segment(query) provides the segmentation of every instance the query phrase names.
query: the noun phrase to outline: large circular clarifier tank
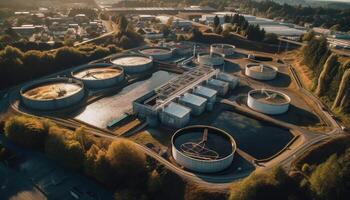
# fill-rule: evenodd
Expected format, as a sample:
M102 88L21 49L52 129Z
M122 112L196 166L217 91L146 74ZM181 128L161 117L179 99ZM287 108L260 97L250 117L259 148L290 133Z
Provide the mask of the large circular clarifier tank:
M256 111L266 114L274 115L278 114L282 114L288 111L291 100L289 96L281 92L276 91L274 90L264 89L260 89L258 90L252 90L248 93L247 104L250 108Z
M230 166L233 160L233 157L236 150L236 142L229 134L222 130L209 126L197 125L183 128L175 132L171 140L172 144L172 154L176 162L187 169L193 171L205 173L210 173L222 171Z
M210 47L210 52L215 53L221 54L225 56L231 56L235 54L235 48L237 48L233 45L225 44L212 44Z
M110 62L114 64L123 68L125 73L139 73L144 72L152 68L153 66L153 61L152 57L143 55L133 54L129 54L127 55L120 55L112 58Z
M246 65L245 70L245 75L249 77L258 80L271 80L277 77L278 69L279 68L271 66L262 64L254 63L250 63Z
M197 62L202 65L207 66L222 66L224 63L224 59L222 55L221 54L213 53L198 53L197 58Z
M124 72L123 68L113 65L109 63L93 63L95 64L90 64L84 65L73 71L72 70L71 76L83 82L86 87L93 89L101 89L110 87L115 85L123 81L124 77Z
M166 60L171 58L173 54L173 50L171 48L165 47L147 47L140 49L139 52L140 53L147 56L151 56L153 59L158 60Z
M83 99L85 95L84 84L80 81L75 79L69 78L49 78L51 79L46 79L32 82L22 87L20 91L22 103L27 107L32 109L41 110L55 110L72 106L78 103Z

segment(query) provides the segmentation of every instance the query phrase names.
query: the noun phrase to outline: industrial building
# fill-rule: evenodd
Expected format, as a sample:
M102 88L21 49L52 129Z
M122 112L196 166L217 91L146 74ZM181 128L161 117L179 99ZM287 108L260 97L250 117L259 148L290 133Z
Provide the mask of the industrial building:
M125 73L131 73L129 74L136 73L141 73L146 71L152 68L153 66L153 58L149 56L134 54L123 54L115 57L111 58L110 62L115 65L119 66L123 68Z
M250 63L246 65L245 70L245 75L251 78L258 80L262 80L264 81L271 80L275 78L276 78L278 72L278 68L276 67L263 64L255 63Z
M167 126L173 127L175 128L179 128L183 127L188 124L188 123L190 119L190 115L191 109L188 108L179 104L172 102L171 102L167 105L165 105L160 113L160 119L161 123Z
M216 96L216 92L223 95L226 94L229 88L229 84L230 83L214 79L220 71L210 67L195 67L163 85L153 90L137 99L133 102L133 111L141 118L146 118L148 123L151 125L156 125L159 120L166 125L178 128L183 126L187 120L187 117L185 109L180 109L183 110L181 114L175 113L172 115L168 113L174 110L171 108L178 107L177 104L182 104L181 106L186 108L194 115L199 115L204 112L206 107L212 109ZM206 88L211 85L216 85L212 89ZM170 122L166 122L165 119L170 120ZM201 86L205 84L205 87ZM171 117L175 118L171 119Z
M21 98L21 103L27 107L31 109L40 110L55 110L64 108L72 106L80 102L85 96L85 91L83 82L75 79L69 78L49 78L51 79L38 80L30 83L21 88L20 92Z
M73 77L83 82L86 87L90 89L100 89L107 88L113 86L114 86L124 80L124 72L123 68L114 65L109 63L96 63L92 64L87 64L80 67L71 72L72 77Z
M207 99L207 110L210 111L212 110L214 105L216 101L217 91L203 86L195 86L193 89L192 93L198 96L200 96Z
M151 56L154 60L165 60L170 59L173 55L173 49L166 47L162 47L157 46L153 47L146 47L139 50L139 54L140 53L147 56Z
M219 72L216 77L216 79L229 83L229 87L231 90L235 89L238 84L239 80L238 77L225 73L221 72Z
M253 90L248 93L247 105L252 109L261 113L275 115L284 113L288 111L291 100L289 96L283 93L274 90L266 89L260 89L256 90Z
M227 82L212 78L213 79L209 79L206 83L206 86L217 91L219 96L225 96L227 93L229 89L229 83Z
M219 172L227 168L231 165L235 153L237 148L235 140L227 133L225 131L209 126L196 125L198 126L192 126L186 127L175 132L173 136L171 141L172 145L172 155L176 162L187 169L192 171L204 173L210 173Z
M205 110L207 101L205 98L189 93L185 93L179 97L178 102L179 103L191 109L191 114L195 115L196 116L201 115Z

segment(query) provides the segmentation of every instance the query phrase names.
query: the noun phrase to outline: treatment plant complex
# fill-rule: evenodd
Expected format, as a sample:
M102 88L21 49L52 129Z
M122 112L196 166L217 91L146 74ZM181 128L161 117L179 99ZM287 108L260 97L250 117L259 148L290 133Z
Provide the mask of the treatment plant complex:
M75 67L62 74L25 83L13 96L12 107L19 112L34 115L47 116L59 123L64 122L73 126L84 126L102 136L115 139L127 138L137 143L146 153L164 164L175 172L190 178L196 177L202 181L214 184L218 182L226 183L248 175L257 168L268 169L292 155L310 138L316 137L312 130L303 132L299 126L309 127L329 124L321 121L320 114L313 105L307 104L305 99L299 97L292 88L296 88L291 68L272 57L266 61L258 61L257 52L247 52L228 44L215 44L209 45L190 42L169 42L153 46L149 45L118 53L90 63ZM290 114L303 116L305 113L316 119L308 124Z

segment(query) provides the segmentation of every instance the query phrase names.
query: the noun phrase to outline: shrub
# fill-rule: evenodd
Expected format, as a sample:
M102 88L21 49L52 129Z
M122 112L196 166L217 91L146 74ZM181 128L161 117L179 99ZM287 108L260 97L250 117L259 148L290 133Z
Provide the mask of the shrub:
M45 152L48 157L58 162L63 166L67 167L74 170L78 170L82 168L84 159L84 153L82 145L76 140L73 132L69 130L57 127L58 126L50 127L49 132L45 145Z
M348 148L343 155L339 156L335 154L328 158L327 161L317 166L315 170L312 174L309 180L310 182L310 186L315 195L317 199L324 200L332 199L343 200L347 199L350 195L350 186L349 182L350 178L350 148Z
M27 117L23 116L15 116L8 119L5 123L5 129L4 127L6 137L18 144L30 148L39 149L43 148L46 136L47 136L47 129L44 123L40 120L36 118Z
M124 186L126 185L132 187L139 187L143 185L147 179L148 175L146 167L146 158L145 154L138 149L131 141L125 140L120 139L112 142L107 151L106 156L108 160L113 171L111 175L114 179L116 187Z

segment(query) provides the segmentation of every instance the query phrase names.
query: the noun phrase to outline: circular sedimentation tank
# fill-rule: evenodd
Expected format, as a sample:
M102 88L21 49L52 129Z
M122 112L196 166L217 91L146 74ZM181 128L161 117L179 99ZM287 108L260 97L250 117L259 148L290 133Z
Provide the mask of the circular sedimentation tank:
M195 44L187 42L179 42L181 43L177 43L173 45L171 45L175 48L174 53L180 56L191 55L191 54L193 55L194 50L194 46Z
M140 49L139 52L140 53L147 56L151 56L153 59L158 60L166 60L171 58L173 54L173 50L171 48L165 47L147 47Z
M288 111L291 100L289 96L281 92L275 91L276 90L264 89L260 89L258 90L252 90L248 93L247 104L250 108L256 111L266 114L276 115L277 114L282 114Z
M69 78L51 78L32 82L21 88L20 92L23 105L29 108L37 110L55 110L72 106L80 102L84 98L85 94L84 86L83 82L75 79Z
M172 154L176 162L187 169L198 172L205 173L210 173L222 171L230 166L233 160L234 154L237 148L235 140L227 133L225 131L209 126L197 125L183 128L176 131L171 140L172 144Z
M90 64L84 65L71 72L72 77L81 81L82 81L87 88L96 89L100 89L110 87L115 85L123 81L124 77L124 71L122 67L119 67L109 63L97 63L93 64Z
M125 55L120 55L112 58L110 61L113 64L119 66L123 68L125 73L139 73L144 72L152 68L153 66L153 58L150 56L141 55L135 54L129 54Z
M237 48L233 45L225 44L212 44L210 47L210 52L215 53L221 54L225 56L231 56L235 54L235 48Z
M250 63L246 65L245 69L245 73L248 77L259 80L271 80L277 77L278 69L277 67L262 64L254 63Z
M217 53L198 53L197 58L197 62L202 65L209 66L222 66L224 63L224 59L222 55Z

